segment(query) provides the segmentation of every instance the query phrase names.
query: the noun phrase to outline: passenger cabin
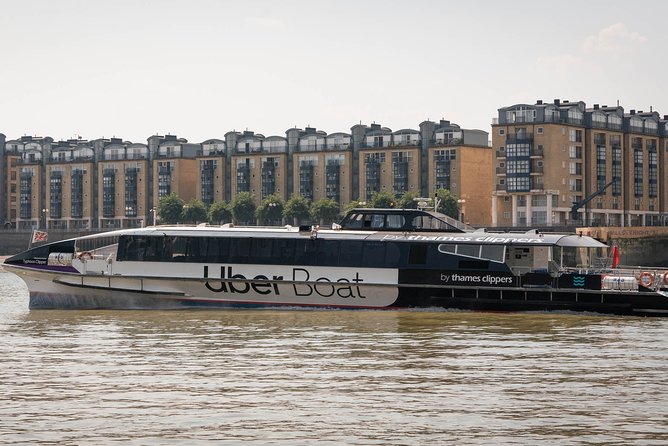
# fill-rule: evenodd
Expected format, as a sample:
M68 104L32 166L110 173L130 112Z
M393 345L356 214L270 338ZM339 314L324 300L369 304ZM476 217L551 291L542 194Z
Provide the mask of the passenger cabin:
M348 212L340 224L341 229L354 230L387 231L412 232L445 232L462 233L472 229L463 223L441 213L417 209L389 209L367 208L355 208Z

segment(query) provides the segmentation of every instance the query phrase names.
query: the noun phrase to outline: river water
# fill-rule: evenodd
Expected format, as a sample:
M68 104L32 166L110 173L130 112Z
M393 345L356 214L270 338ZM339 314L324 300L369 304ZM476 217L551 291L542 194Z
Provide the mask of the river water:
M560 314L505 314L433 311L316 311L312 310L218 311L28 311L26 287L15 275L0 271L0 444L55 445L285 444L290 445L335 444L374 445L511 444L535 445L616 444L668 444L668 320Z

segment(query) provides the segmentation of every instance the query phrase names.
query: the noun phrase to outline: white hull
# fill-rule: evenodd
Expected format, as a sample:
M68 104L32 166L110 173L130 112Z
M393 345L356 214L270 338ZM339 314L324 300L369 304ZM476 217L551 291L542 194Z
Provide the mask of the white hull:
M77 274L38 270L31 268L9 266L7 269L19 275L26 283L30 292L30 308L87 308L162 309L197 306L226 307L255 307L296 306L354 308L380 308L392 306L398 296L397 271L384 269L362 269L358 271L314 267L300 268L269 266L262 268L245 265L218 265L200 265L192 271L200 271L199 277L168 277L174 271L166 271L165 276L143 276L107 275L100 271L93 274ZM271 275L260 274L258 270L273 270ZM202 272L211 270L213 277L204 277ZM144 269L151 266L144 264Z

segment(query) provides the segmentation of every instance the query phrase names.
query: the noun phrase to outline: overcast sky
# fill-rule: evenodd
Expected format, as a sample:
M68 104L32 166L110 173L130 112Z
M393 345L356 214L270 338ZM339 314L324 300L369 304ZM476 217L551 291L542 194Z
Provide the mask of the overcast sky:
M266 135L283 135L287 128L311 126L327 132L348 131L353 124L377 122L394 130L418 127L421 121L445 118L467 128L489 129L499 107L558 98L610 105L618 103L625 108L668 114L668 90L665 86L668 60L668 1L562 0L555 2L525 1L331 1L106 0L38 0L30 1L0 0L2 19L0 26L0 132L12 139L27 135L90 139L116 137L140 143L153 134L172 133L194 142L223 137L227 131L248 129Z

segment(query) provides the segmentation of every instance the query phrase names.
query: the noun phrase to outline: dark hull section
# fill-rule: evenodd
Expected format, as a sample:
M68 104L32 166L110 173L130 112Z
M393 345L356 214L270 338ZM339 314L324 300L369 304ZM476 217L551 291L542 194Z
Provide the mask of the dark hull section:
M516 288L454 287L450 288L440 287L427 288L419 287L401 287L396 306L426 306L477 311L523 312L532 311L542 312L555 311L589 312L605 314L645 316L661 316L668 317L668 297L655 292L626 292L539 288L532 289Z

